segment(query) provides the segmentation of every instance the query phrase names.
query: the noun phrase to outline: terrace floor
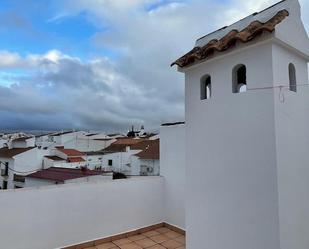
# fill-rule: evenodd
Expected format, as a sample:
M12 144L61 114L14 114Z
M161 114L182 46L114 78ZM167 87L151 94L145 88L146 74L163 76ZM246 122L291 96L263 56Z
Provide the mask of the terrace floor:
M152 249L185 249L185 236L170 229L166 227L161 227L146 232L137 234L132 236L127 236L127 237L100 244L91 247L87 247L84 249L145 249L143 248Z

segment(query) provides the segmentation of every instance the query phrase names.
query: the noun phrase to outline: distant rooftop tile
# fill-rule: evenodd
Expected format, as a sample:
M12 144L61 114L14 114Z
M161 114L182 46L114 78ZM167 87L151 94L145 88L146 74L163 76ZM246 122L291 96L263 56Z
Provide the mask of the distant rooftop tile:
M155 140L154 140L146 146L147 147L143 149L143 151L135 155L141 159L148 160L158 160L160 157L160 150L159 148L160 144L159 139Z
M46 156L44 157L54 161L64 161L66 160L57 156Z
M77 156L84 156L87 155L83 152L73 149L66 149L58 147L57 146L57 150L65 154L70 157Z
M28 136L26 137L22 137L11 140L14 142L23 142L27 140L33 138Z
M84 161L86 160L81 157L70 157L72 158L68 158L68 162L72 163L77 162L86 162Z
M26 177L35 178L49 180L51 180L61 182L68 180L85 177L90 176L98 175L102 175L102 171L95 171L87 169L74 169L64 168L52 167L47 169L41 170L32 174L31 174Z
M29 147L27 148L11 148L13 149L5 148L1 148L0 151L0 157L9 158L11 158L17 155L33 149L36 147Z

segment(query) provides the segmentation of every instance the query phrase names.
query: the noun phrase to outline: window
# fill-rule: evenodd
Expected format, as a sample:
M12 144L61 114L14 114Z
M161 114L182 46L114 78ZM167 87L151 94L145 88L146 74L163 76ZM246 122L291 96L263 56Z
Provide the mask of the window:
M112 160L108 160L108 166L112 166L113 165L113 161Z
M23 182L24 184L25 180L25 176L14 174L13 180L16 182Z
M233 70L233 86L232 84L233 89L233 93L239 93L246 92L247 90L247 79L246 70L246 66L242 64L238 64L240 65L235 66Z
M211 96L211 77L210 75L206 75L201 78L200 87L200 96L201 100L209 99Z
M140 175L143 176L147 176L148 174L147 169L148 169L147 165L141 165L140 170Z
M297 88L296 75L296 70L294 64L290 63L289 66L289 87L290 91L292 91L297 92Z
M8 176L9 164L8 162L5 162L5 168L1 170L1 176Z
M8 182L7 181L3 181L2 185L3 183L2 188L2 189L6 190L8 187Z

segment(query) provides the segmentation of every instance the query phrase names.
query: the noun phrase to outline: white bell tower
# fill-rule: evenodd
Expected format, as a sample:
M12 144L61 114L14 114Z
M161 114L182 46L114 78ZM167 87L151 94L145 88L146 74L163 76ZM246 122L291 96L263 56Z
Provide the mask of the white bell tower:
M299 4L297 0L285 0L238 22L210 34L198 40L194 49L175 62L181 72L185 73L186 123L186 153L187 201L186 211L187 249L309 249L309 94L307 62L309 61L309 40L301 20Z

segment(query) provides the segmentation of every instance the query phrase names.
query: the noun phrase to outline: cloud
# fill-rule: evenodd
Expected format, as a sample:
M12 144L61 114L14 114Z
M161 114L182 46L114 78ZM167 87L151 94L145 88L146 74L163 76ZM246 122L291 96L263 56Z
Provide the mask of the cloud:
M87 61L82 61L64 54L58 51L50 51L45 54L39 55L30 55L22 57L14 52L14 59L10 65L12 67L22 67L24 71L23 75L18 75L11 79L15 83L8 87L0 87L0 113L14 113L19 117L21 126L27 124L26 128L37 129L76 128L84 128L108 130L125 130L131 123L138 124L143 124L148 122L149 126L160 123L163 116L170 117L163 104L172 104L165 101L160 94L153 89L143 89L127 76L118 71L117 66L107 58L100 57ZM46 128L46 122L42 123L42 116L51 121ZM15 121L12 115L5 115Z
M8 76L0 74L0 82L12 81L9 85L0 88L0 115L6 119L5 125L20 123L20 128L43 129L82 128L114 131L127 129L131 124L157 128L163 122L184 120L184 76L169 66L172 61L192 48L196 39L216 29L229 24L247 15L262 9L276 1L250 0L245 1L235 0L226 1L192 0L174 1L158 0L68 0L58 2L58 13L49 21L57 21L65 16L73 16L85 12L88 19L98 28L98 32L92 37L91 44L98 51L110 50L120 55L115 59L104 56L95 56L86 59L66 54L57 50L51 50L41 54L30 54L23 56L14 52L0 51L0 67L4 70L22 70L22 73ZM303 17L308 16L309 4L303 1Z
M20 66L21 60L20 55L16 53L12 53L7 51L0 51L0 67L3 68L16 67Z

